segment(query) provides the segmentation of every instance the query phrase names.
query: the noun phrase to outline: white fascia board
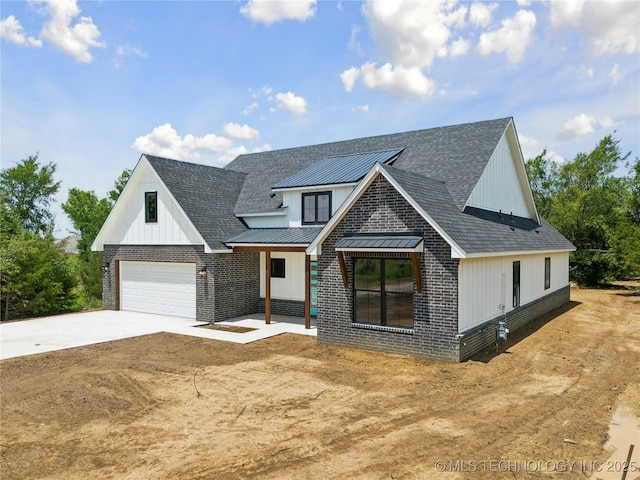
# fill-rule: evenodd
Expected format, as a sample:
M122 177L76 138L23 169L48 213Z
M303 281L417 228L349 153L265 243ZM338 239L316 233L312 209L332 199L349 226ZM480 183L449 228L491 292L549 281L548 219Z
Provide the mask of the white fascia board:
M258 217L281 216L286 216L287 214L287 209L290 207L286 206L281 208L281 211L273 212L250 213L238 213L234 214L237 218L246 217Z
M362 194L365 190L373 181L379 173L379 168L380 164L376 163L356 186L312 242L306 250L306 255L321 255L321 244L346 214L353 204Z
M381 172L385 177L394 187L429 224L451 247L451 258L466 258L466 253L434 219L419 205L415 201L396 181L381 165Z
M382 164L377 162L360 182L343 203L338 210L306 250L307 255L321 255L321 244L364 192L371 184L379 174L382 174L392 185L430 225L440 235L447 241L451 248L451 258L465 258L465 252L415 201L395 180L384 168Z
M205 240L175 198L170 190L162 180L160 176L155 170L144 154L142 154L119 198L106 220L92 245L92 251L102 251L105 241L99 240L100 236L112 220L112 216L117 217L119 211L124 207L118 205L124 205L127 199L124 193L134 188L134 182L132 181L137 172L141 169L142 165L146 165L153 173L157 178L160 184L164 187L182 215L185 217L189 225L197 234L204 247L204 253L212 253L212 249Z
M511 251L489 252L475 252L466 254L466 256L460 258L466 258L470 259L477 258L511 256L536 255L547 254L559 253L575 251L577 249L573 248L574 249L547 250L529 250Z
M519 165L518 171L519 177L523 175L522 179L526 185L525 192L528 201L532 207L535 215L535 219L538 224L541 225L540 217L538 213L526 170L526 167L517 133L513 119L511 119L504 134L510 133L507 136L507 140L514 143L516 147L516 151L517 155L514 159Z
M355 186L359 184L356 182L351 182L347 183L332 184L322 185L315 185L305 186L291 187L283 188L271 189L272 192L297 191L316 191L329 190L340 187Z
M103 251L105 242L102 239L111 223L119 210L125 207L121 207L128 195L129 190L133 189L133 180L139 173L141 165L144 162L148 163L148 161L144 155L141 155L128 180L111 210L107 218L95 238L91 246L91 251Z

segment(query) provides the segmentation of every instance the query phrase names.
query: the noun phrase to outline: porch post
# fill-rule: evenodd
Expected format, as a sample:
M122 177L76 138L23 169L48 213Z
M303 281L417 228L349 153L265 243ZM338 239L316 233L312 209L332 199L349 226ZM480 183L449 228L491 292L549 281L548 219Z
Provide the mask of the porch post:
M305 254L305 303L304 307L305 311L305 328L310 330L311 326L310 310L311 306L311 291L310 272L311 274L310 263L311 263L309 255Z
M265 323L270 325L271 311L271 259L270 250L267 249L265 252L266 275L265 276Z

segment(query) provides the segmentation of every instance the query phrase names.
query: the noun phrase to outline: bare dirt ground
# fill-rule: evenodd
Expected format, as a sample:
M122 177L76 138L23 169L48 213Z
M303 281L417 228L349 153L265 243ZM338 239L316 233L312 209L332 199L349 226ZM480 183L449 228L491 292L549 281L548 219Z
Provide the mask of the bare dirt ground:
M497 356L490 350L463 364L450 364L321 345L313 338L287 334L244 346L169 334L158 334L1 362L0 473L2 480L44 478L208 479L433 478L457 479L590 478L594 466L604 467L610 452L603 450L612 414L619 405L625 405L640 417L640 282L629 282L614 289L572 291L572 302L567 308L539 320L510 337ZM638 478L638 471L628 474L627 479Z

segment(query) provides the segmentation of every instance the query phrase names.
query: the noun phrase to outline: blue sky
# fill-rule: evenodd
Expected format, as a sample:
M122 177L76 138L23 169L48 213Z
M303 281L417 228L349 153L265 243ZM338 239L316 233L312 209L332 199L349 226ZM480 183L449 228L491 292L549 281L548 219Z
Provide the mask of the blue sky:
M73 186L105 195L124 168L133 168L142 152L222 167L240 153L276 149L504 117L513 115L525 158L535 157L545 147L554 160L572 159L578 152L588 152L607 134L614 133L624 151L640 156L640 1L545 1L541 2L373 1L101 1L79 2L72 0L4 1L0 4L1 36L1 157L3 169L39 151L41 162L56 162L62 186L55 209L57 236L64 236L71 226L59 207Z

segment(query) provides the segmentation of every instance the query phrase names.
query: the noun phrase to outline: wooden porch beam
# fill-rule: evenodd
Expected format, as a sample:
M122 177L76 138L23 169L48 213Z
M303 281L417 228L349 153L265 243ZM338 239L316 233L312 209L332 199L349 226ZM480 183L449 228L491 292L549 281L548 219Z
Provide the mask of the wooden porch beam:
M422 280L419 261L419 252L412 252L411 254L413 266L413 271L416 282L417 292L422 294Z
M311 305L311 283L310 279L311 269L311 261L309 255L305 255L305 303L304 307L305 311L305 329L311 329L311 317L310 313Z
M342 251L337 251L337 256L342 276L344 287L344 288L348 288L348 276L345 263L344 256Z
M265 282L265 323L270 325L271 313L271 258L270 251L265 251L265 265L266 269Z

